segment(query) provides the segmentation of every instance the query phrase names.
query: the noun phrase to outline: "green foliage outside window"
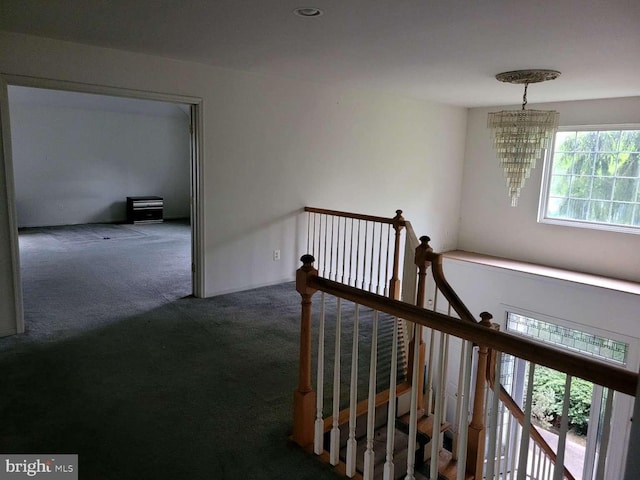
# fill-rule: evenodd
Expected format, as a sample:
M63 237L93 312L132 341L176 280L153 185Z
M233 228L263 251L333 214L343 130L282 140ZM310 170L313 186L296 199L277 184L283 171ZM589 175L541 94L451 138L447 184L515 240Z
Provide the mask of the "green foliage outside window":
M556 134L547 208L547 217L625 226L640 227L640 130L604 130L600 131L561 131Z
M532 416L545 428L549 428L553 426L559 426L563 406L566 375L546 367L537 366L535 372L533 390ZM578 378L572 378L568 417L569 428L578 435L586 435L593 392L593 384Z

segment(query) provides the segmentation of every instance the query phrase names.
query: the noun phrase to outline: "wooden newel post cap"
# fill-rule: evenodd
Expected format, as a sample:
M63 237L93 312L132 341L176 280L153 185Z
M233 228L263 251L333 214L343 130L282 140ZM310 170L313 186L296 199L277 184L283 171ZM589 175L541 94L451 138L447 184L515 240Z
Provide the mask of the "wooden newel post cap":
M492 327L492 323L491 320L493 319L493 315L488 312L481 312L480 314L481 322L480 320L480 325L488 327Z
M313 264L315 261L315 257L314 259L313 255L308 254L304 254L300 259L300 260L303 264L302 268L306 267L310 267L313 268Z
M296 272L296 290L302 295L313 295L317 290L308 287L307 283L307 279L309 275L317 275L317 271L312 264L315 262L315 258L309 254L305 254L299 259L303 264Z
M404 219L402 215L403 211L399 209L397 210L396 211L396 215L393 219L393 226L398 232L403 228L405 219Z
M429 246L430 237L426 236L422 236L420 239L420 246L416 247L414 260L416 266L426 268L430 263L430 254L433 253L433 248Z

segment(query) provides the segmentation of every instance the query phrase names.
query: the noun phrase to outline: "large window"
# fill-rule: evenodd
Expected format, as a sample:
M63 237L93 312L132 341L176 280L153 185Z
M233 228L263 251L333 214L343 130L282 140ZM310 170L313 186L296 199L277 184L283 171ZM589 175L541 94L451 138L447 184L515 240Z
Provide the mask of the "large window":
M547 159L539 216L540 222L640 233L640 126L628 127L562 128L556 133L553 147Z

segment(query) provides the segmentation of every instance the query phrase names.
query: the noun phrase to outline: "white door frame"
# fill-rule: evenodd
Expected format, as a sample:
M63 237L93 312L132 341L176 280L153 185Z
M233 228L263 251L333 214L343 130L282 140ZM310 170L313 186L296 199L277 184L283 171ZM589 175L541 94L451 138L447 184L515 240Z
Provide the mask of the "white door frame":
M192 290L193 295L200 298L204 297L205 290L203 241L204 221L202 202L203 178L203 100L198 97L124 88L56 80L20 75L0 74L0 90L3 83L10 85L104 95L184 104L190 106L191 118L191 146L190 150L191 186L190 210L191 214ZM9 147L9 154L5 154L6 186L9 211L13 213L10 218L11 249L13 257L13 279L16 290L15 296L17 333L24 333L23 305L20 276L17 220L16 216L13 165L10 153L10 138L4 144L5 153ZM6 116L1 119L8 124L10 120L8 110Z

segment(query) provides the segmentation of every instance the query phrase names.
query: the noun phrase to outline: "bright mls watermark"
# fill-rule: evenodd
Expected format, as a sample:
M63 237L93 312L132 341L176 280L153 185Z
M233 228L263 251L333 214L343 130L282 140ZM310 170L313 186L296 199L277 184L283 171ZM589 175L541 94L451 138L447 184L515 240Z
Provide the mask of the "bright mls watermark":
M25 479L29 478L53 480L78 480L78 455L74 455L66 454L62 455L48 454L41 455L5 454L0 454L0 480L11 479Z

